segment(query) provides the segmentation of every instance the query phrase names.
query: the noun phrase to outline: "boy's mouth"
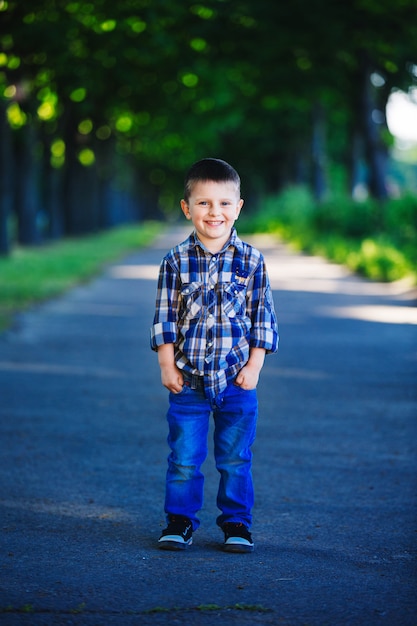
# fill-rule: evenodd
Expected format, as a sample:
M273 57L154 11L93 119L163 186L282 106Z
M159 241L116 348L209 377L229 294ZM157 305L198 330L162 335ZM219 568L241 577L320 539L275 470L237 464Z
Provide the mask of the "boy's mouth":
M223 224L223 222L221 221L206 221L206 223L210 226L218 226Z

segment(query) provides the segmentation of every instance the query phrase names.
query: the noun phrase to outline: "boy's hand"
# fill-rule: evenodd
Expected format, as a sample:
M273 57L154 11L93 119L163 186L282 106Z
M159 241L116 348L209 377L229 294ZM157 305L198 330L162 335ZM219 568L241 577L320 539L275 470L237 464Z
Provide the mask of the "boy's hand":
M173 393L178 393L182 390L184 382L182 373L175 365L173 366L161 366L161 379L163 386Z
M158 347L158 360L161 372L161 379L163 386L173 393L178 393L182 390L184 382L182 374L175 364L174 353L174 344L164 344Z
M252 348L250 351L250 356L246 365L240 371L235 381L235 384L241 387L245 390L250 390L255 389L258 383L260 374L264 361L266 351L261 348Z
M259 379L260 372L258 368L252 367L248 364L241 369L238 375L235 380L235 384L245 390L250 390L255 389L258 383Z

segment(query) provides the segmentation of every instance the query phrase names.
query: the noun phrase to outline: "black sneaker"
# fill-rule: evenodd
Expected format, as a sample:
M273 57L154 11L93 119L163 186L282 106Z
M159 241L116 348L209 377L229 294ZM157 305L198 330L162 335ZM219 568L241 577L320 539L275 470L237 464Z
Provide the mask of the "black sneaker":
M192 524L190 519L186 517L171 515L166 529L164 529L158 542L161 549L177 551L178 550L184 550L187 546L192 544Z
M223 549L228 552L236 552L241 553L248 552L252 552L254 548L254 544L250 533L247 527L243 523L227 522L221 526L225 536L225 541L223 545Z

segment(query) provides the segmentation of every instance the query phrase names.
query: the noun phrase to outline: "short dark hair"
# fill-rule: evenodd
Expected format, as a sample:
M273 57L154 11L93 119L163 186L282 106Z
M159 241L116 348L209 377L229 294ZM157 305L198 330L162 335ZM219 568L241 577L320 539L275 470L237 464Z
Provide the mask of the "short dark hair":
M184 200L188 202L192 191L193 185L198 182L205 182L209 181L220 182L232 182L236 185L237 191L240 195L240 177L236 170L229 164L225 161L217 158L205 158L198 161L191 166L186 175L184 186Z

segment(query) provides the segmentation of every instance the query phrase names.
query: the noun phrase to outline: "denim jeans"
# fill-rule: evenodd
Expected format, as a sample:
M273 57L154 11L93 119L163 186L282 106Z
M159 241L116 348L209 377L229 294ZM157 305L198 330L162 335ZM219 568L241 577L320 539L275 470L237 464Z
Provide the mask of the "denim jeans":
M197 514L202 507L204 478L200 468L208 453L208 437L210 414L214 419L214 451L216 467L220 474L220 478L217 499L217 506L221 512L216 521L219 526L226 522L242 522L250 528L252 520L251 510L253 506L254 496L251 469L252 452L250 448L255 438L258 407L256 390L245 391L232 383L212 402L207 399L202 390L185 385L179 394L169 393L170 404L167 416L169 427L168 443L171 449L168 459L168 467L166 479L165 511L167 515L178 514L191 518L194 531L200 524Z

